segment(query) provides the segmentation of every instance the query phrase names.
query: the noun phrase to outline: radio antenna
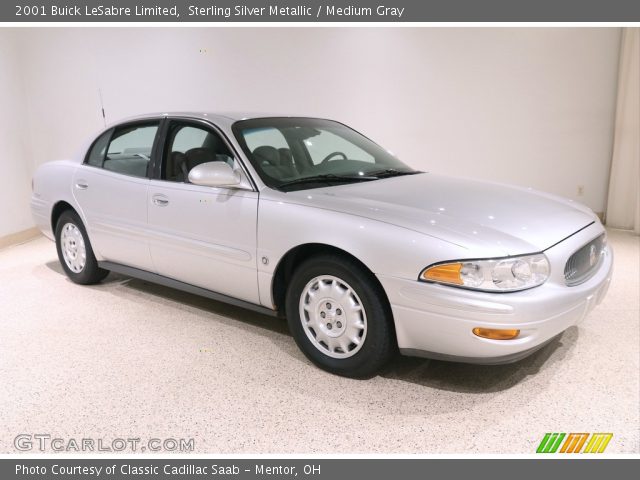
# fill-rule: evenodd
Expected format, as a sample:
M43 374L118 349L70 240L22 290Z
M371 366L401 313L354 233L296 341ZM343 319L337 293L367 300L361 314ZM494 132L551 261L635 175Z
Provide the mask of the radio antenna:
M98 90L100 105L102 115L103 119L104 126L106 129L106 118L103 101L101 89L99 88Z

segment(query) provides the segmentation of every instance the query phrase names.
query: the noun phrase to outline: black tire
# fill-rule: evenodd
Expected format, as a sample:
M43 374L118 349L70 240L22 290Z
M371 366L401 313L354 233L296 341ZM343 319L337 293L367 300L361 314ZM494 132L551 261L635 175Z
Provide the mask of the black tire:
M91 246L86 230L80 218L74 210L66 210L60 216L57 222L55 232L57 254L60 262L67 276L75 283L84 285L88 285L98 283L108 275L109 271L99 267ZM74 225L79 231L83 238L86 257L84 267L78 271L74 271L68 266L63 254L62 247L62 232L64 227L69 224Z
M392 314L385 293L370 272L366 271L358 262L345 256L328 254L314 257L301 264L294 272L288 287L285 306L289 329L299 348L317 366L331 373L352 378L369 378L375 375L391 358L397 350ZM301 296L305 294L307 285L323 276L335 277L349 286L358 297L366 316L366 331L363 342L359 347L353 343L348 347L357 351L346 358L335 358L329 355L329 347L317 339L323 338L316 335L313 326L309 331L305 325L309 317L301 318L300 308ZM307 334L307 330L316 339L317 347ZM335 312L321 312L320 315L335 315ZM323 317L323 323L330 317ZM338 317L332 316L334 323ZM337 353L344 353L342 349ZM325 305L324 301L318 304Z

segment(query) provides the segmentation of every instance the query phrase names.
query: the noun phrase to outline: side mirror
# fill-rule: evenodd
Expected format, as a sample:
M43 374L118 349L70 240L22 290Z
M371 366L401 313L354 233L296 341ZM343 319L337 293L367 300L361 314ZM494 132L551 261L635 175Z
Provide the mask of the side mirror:
M196 185L214 187L222 187L239 186L241 183L241 176L239 172L234 170L227 163L220 161L201 163L189 171L188 178L190 182Z

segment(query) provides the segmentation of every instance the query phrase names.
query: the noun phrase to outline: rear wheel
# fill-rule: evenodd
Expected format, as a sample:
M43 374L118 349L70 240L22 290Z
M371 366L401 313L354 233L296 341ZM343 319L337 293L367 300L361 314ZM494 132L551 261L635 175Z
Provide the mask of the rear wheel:
M355 378L371 377L388 361L395 351L395 341L390 310L383 291L375 279L356 262L348 258L335 255L326 255L313 258L300 265L293 275L287 292L286 309L289 328L297 344L309 359L318 366L332 373Z
M80 284L94 284L99 282L107 276L109 271L100 268L95 257L87 234L83 224L76 212L68 210L61 214L57 222L55 234L57 251L59 260L67 276L74 282Z

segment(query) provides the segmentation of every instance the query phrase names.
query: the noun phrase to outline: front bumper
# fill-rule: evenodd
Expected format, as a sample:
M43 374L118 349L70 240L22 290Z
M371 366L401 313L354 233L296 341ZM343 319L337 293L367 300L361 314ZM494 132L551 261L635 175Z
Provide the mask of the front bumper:
M398 345L402 354L484 364L508 363L519 360L540 348L568 328L581 322L585 317L604 297L608 289L612 272L613 254L608 246L596 272L587 282L571 287L566 286L564 278L564 265L571 254L603 232L602 225L594 224L545 251L551 265L550 278L541 286L520 292L504 293L486 293L392 277L378 276L388 296L393 312ZM514 340L493 340L478 337L471 332L476 327L511 329L520 329L520 335Z

